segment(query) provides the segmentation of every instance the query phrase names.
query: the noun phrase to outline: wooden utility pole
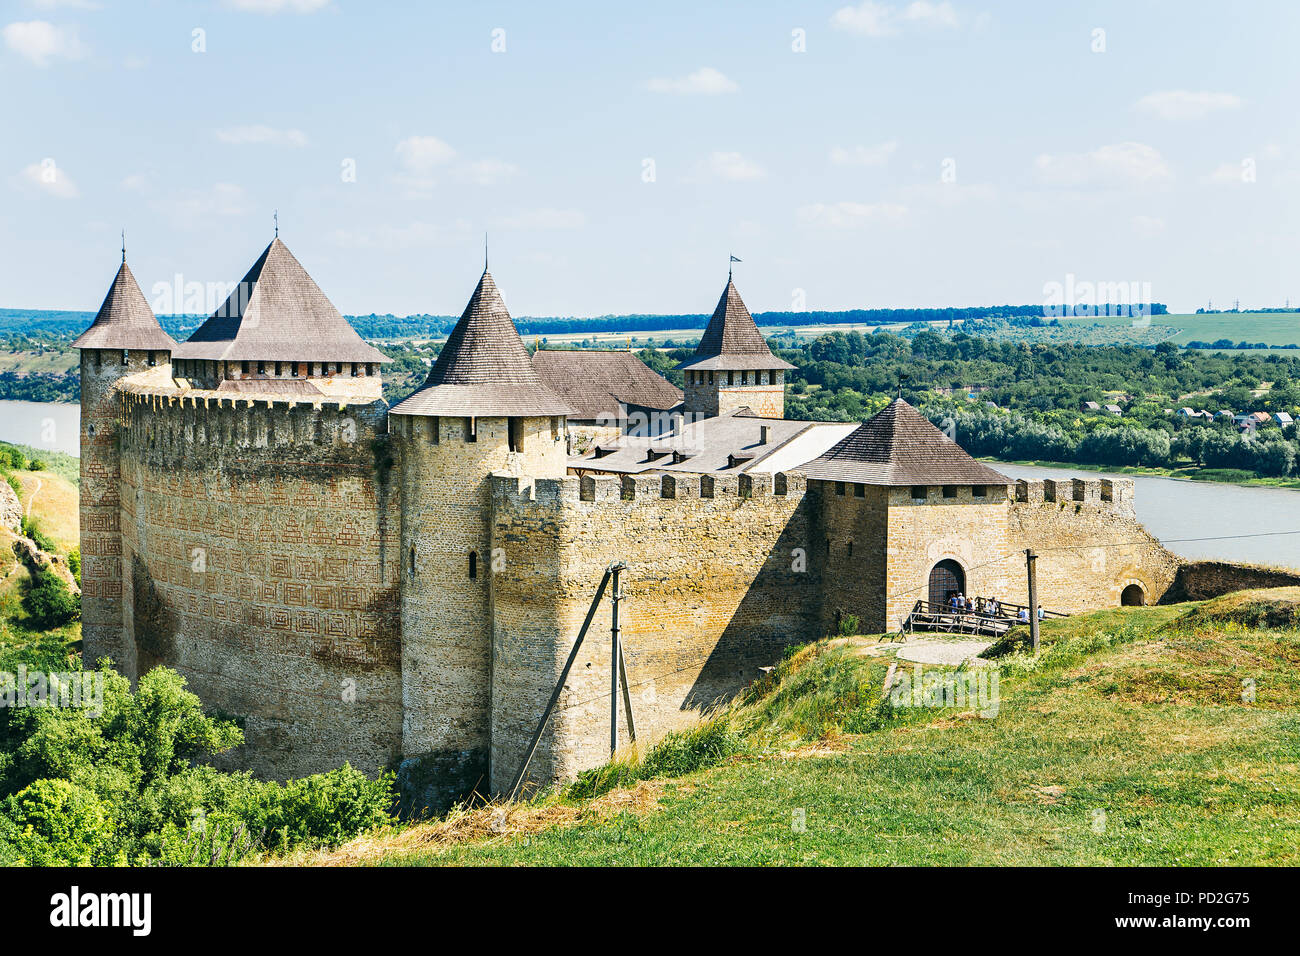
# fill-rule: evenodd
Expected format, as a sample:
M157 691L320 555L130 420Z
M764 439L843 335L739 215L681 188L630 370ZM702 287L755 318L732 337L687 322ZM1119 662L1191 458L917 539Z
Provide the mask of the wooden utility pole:
M618 748L618 725L619 711L620 673L622 662L620 643L619 605L622 598L619 575L624 565L616 564L611 567L613 591L612 596L611 653L611 700L610 723L610 754L612 760Z
M1036 562L1037 556L1032 549L1025 549L1027 567L1028 587L1029 617L1032 651L1036 655L1039 648L1039 630L1038 607L1036 576Z

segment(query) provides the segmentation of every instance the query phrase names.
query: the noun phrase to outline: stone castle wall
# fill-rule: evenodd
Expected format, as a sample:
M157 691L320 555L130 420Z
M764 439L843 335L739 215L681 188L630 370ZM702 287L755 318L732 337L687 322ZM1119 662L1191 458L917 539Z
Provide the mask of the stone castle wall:
M246 744L221 759L222 766L250 768L262 776L282 778L333 769L346 761L372 775L396 763L402 736L401 640L398 597L400 513L384 428L384 406L192 399L130 387L122 397L120 522L124 575L124 641L134 650L138 674L159 663L175 668L207 707L245 717Z
M404 728L399 782L409 807L442 809L462 794L488 789L492 624L490 593L493 562L490 528L492 496L488 474L563 476L567 460L563 430L558 421L548 418L522 418L522 451L510 451L507 418L477 418L474 441L467 441L468 419L394 415L389 419L400 464L403 572L401 615Z
M1143 603L1153 604L1164 598L1176 579L1180 559L1162 546L1138 521L1133 508L1134 486L1132 479L1053 480L1017 482L1009 514L1009 542L1017 551L1032 547L1038 555L1036 572L1041 604L1048 609L1072 613L1120 605L1124 588L1136 584L1143 590ZM1023 553L1016 555L1014 570L1009 570L1012 600L1027 603L1027 578Z
M706 380L702 383L695 383L693 374L687 374L683 388L685 408L695 415L715 416L729 413L743 407L748 407L757 415L763 417L784 418L784 395L783 372L758 373L751 372L734 374L765 375L769 377L769 384L728 385L708 380L709 375L718 375L721 381L725 381L725 372L704 373ZM775 382L770 381L772 376L777 377Z
M621 626L638 734L648 740L682 724L762 676L758 668L777 663L786 647L817 637L820 590L815 566L799 561L809 537L809 514L802 475L660 476L595 476L538 481L493 477L492 545L502 560L492 576L493 646L491 760L493 790L505 788L516 771L608 564L623 560ZM599 607L528 774L531 782L565 778L608 759L611 603L607 597Z

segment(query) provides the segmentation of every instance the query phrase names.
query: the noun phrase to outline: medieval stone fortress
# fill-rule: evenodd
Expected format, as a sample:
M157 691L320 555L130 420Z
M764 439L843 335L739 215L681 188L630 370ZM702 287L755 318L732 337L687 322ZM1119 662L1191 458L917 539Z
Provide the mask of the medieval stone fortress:
M383 355L358 336L277 237L218 311L181 344L162 331L124 259L93 325L81 336L81 537L85 660L108 657L133 680L159 664L177 669L207 706L243 718L247 742L228 761L269 777L299 776L350 763L370 773L397 767L406 805L440 807L464 793L500 793L516 771L607 566L624 561L621 625L639 732L652 739L737 693L792 646L826 635L851 614L865 633L899 631L919 600L941 603L953 590L1027 604L1024 550L1039 550L1039 604L1061 613L1158 600L1173 586L1179 562L1135 521L1131 480L1014 482L971 457L900 398L863 425L785 420L783 409L785 363L771 353L730 278L686 374L683 393L624 352L541 352L530 358L487 268L422 388L390 410L380 395ZM602 603L529 768L531 785L567 778L608 758L610 606Z

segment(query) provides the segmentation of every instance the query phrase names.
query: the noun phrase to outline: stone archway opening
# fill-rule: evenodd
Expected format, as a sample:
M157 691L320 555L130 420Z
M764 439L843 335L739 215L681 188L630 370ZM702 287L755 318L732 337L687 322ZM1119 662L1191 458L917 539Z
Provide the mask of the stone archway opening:
M946 605L953 594L965 592L965 576L964 569L956 560L945 559L938 562L931 570L928 583L928 601L933 604Z
M1121 597L1121 606L1144 606L1146 603L1146 596L1143 588L1140 584L1134 583L1128 585L1122 590Z

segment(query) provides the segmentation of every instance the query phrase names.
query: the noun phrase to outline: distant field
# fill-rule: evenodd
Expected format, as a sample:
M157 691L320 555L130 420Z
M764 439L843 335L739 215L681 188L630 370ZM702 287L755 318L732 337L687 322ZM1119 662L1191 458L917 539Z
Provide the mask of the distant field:
M39 353L30 351L0 352L0 372L15 371L22 374L45 373L62 374L77 366L77 352L69 348L61 351L47 350Z
M1150 326L1171 327L1176 331L1167 340L1179 345L1185 345L1190 341L1212 342L1221 339L1229 339L1234 342L1264 343L1271 346L1300 344L1300 313L1215 313L1152 316ZM1134 320L1126 317L1080 317L1061 320L1066 325L1084 324L1109 326L1127 330L1137 330L1143 326L1134 326Z

